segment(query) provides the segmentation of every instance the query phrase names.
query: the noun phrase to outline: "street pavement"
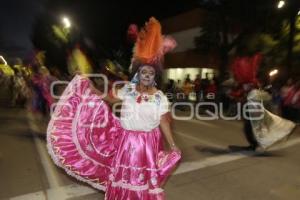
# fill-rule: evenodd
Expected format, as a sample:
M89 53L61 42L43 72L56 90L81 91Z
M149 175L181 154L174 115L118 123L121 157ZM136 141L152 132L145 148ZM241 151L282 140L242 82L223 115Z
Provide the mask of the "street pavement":
M278 144L266 152L253 152L249 151L241 152L230 152L227 147L231 145L247 145L242 133L242 123L238 121L227 121L223 120L203 121L196 119L184 121L174 120L174 136L183 154L182 162L170 178L165 187L167 199L174 200L267 200L300 200L300 130L298 126L288 139ZM0 99L1 104L0 111L0 199L7 200L98 200L104 199L104 194L70 177L54 165L48 155L45 144L45 134L48 118L34 114L23 108L10 108L6 100Z

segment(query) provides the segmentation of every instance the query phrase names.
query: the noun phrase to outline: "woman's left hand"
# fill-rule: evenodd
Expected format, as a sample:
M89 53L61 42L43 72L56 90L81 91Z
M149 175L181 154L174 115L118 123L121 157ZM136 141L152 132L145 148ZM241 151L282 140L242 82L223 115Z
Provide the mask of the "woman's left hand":
M182 151L178 148L179 147L174 144L170 145L171 146L170 148L172 149L170 150L177 151L181 152Z

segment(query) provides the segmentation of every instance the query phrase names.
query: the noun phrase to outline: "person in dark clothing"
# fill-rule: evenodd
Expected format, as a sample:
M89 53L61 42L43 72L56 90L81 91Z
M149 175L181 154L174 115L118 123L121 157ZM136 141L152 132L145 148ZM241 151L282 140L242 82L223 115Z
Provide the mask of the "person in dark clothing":
M247 141L249 144L249 146L243 147L241 148L244 148L246 150L251 150L255 151L258 146L258 143L254 135L252 127L251 122L248 118L244 118L243 121L243 132ZM249 113L246 113L247 116L249 116Z
M258 146L258 143L254 135L252 127L251 122L249 119L249 114L250 113L246 112L246 116L243 116L243 133L249 145L247 146L240 146L230 145L228 146L230 150L251 150L255 151ZM243 97L242 104L245 104L247 101L247 96L253 87L253 85L251 84L244 84L243 87L244 94Z

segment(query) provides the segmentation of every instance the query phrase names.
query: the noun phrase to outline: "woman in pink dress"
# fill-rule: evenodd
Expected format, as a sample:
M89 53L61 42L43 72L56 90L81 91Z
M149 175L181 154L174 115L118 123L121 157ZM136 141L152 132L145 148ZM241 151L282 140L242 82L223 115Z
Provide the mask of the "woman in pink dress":
M64 92L53 113L48 127L47 142L49 152L55 163L72 176L91 185L96 188L105 191L105 199L110 200L161 200L165 199L163 185L181 157L180 152L173 139L169 119L169 103L165 95L157 89L155 79L160 71L163 56L175 43L168 38L163 38L160 32L161 28L159 22L151 18L144 30L139 34L132 62L137 71L132 82L127 84L112 95L106 96L94 88L90 80L82 76L77 75L70 83ZM122 103L120 120L113 114L106 102L111 103L118 102ZM162 131L171 150L166 152L163 148Z

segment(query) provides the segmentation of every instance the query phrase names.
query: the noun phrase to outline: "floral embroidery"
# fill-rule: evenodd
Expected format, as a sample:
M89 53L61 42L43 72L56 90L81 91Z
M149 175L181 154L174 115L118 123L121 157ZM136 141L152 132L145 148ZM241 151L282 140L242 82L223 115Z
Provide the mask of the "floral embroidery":
M125 86L125 95L129 96L135 99L136 102L140 104L140 103L145 102L150 103L154 103L158 105L160 105L161 99L161 92L159 91L152 95L145 94L141 94L135 90L136 86L137 85L130 84Z
M161 101L161 96L158 92L155 96L156 100L156 104L159 106Z
M156 99L160 99L162 97L157 93L156 92L155 97Z
M139 95L137 94L135 95L131 95L135 98L137 103L147 102L148 103L157 103L155 104L159 105L161 101L161 96L159 94L151 95L145 95L141 94L138 96L137 95Z
M146 95L142 98L144 98L144 101L148 102L149 99L147 95Z
M141 103L142 99L142 95L139 95L137 99L136 100L137 103Z

